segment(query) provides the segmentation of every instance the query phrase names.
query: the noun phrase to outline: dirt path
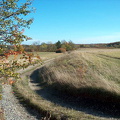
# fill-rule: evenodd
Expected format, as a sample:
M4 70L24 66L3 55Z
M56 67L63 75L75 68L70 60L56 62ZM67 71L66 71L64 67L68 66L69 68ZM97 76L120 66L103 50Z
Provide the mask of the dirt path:
M14 92L12 90L12 86L7 84L2 84L2 99L0 101L0 120L5 120L3 119L8 120L40 120L41 116L37 111L31 109L31 108L24 106L21 104L20 104L19 100L15 97ZM31 73L31 69L32 71L40 67L41 66L40 62L39 64L33 66L33 65L28 66L27 68L18 70L17 72L21 74L22 79L25 79L23 78L27 75L30 75ZM43 63L43 64L53 60L54 58L47 60L44 62Z

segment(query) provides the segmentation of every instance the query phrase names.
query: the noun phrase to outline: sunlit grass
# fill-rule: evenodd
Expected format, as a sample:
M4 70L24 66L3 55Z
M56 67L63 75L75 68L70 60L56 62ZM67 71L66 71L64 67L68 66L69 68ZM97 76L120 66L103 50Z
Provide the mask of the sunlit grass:
M33 52L33 54L37 55L38 54L41 58L43 61L48 59L55 58L58 56L59 56L64 53L60 53L50 52Z
M48 66L46 66L46 68L43 74L42 75L44 79L44 75L43 75L45 72L45 76L49 75L49 80L47 77L47 82L51 84L53 81L53 83L56 82L61 85L63 84L67 84L67 85L75 88L86 87L91 87L93 86L98 88L102 88L107 90L112 91L119 93L120 93L120 88L119 90L120 85L118 84L120 81L120 60L116 60L118 61L116 63L113 58L113 60L106 60L106 59L99 56L98 56L97 52L93 54L89 53L75 52L71 54L59 59L55 60L54 63ZM52 74L54 75L51 75Z

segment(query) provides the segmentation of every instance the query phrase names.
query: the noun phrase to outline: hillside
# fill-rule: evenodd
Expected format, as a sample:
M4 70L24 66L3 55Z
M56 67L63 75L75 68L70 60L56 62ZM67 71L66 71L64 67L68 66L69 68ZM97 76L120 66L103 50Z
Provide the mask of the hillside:
M106 45L109 47L113 47L120 48L120 42L113 42L115 43L110 43Z
M69 54L63 55L65 56L58 59L57 59L51 64L44 66L39 72L39 81L41 85L44 84L43 88L41 89L46 89L47 86L48 88L48 94L51 88L53 92L52 94L55 94L54 91L59 92L58 97L62 98L61 100L71 104L71 102L69 101L73 101L73 106L75 106L79 108L80 104L82 98L83 99L88 102L92 103L92 108L96 109L98 111L104 111L104 113L111 115L119 116L120 110L119 106L120 106L119 102L120 100L120 51L119 49L115 50L103 50L95 49L97 50L89 49L83 49L85 50L76 51ZM113 113L113 108L117 112ZM88 107L88 105L90 108L91 104L89 105L87 104L87 108ZM65 100L65 99L69 99L69 100Z
M116 120L120 118L120 49L93 49L85 48L70 53L56 54L61 56L55 59L49 59L47 63L45 61L43 66L40 65L36 68L34 65L34 72L33 68L24 73L22 80L19 80L13 87L16 95L20 100L33 108L39 111L44 118L49 112L51 120L54 119L59 120L63 119L68 120L88 119L103 120L109 120L111 119ZM43 53L41 58L48 57L47 52L44 57ZM50 53L49 57L52 58L54 53ZM24 76L27 75L27 77Z

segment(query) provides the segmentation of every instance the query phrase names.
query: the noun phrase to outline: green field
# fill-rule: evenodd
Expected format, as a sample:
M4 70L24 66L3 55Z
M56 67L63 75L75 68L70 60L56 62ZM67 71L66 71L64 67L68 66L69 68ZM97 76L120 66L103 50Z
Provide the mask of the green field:
M43 61L48 59L55 58L62 54L62 53L57 54L54 52L33 52L34 54L38 54L41 58Z
M74 51L70 53L62 55L62 57L57 58L50 63L44 66L38 71L37 78L37 82L39 82L40 92L40 96L35 92L30 89L28 85L28 78L24 78L24 80L19 81L15 84L14 89L18 96L22 96L22 100L26 102L30 105L36 108L45 115L48 110L52 115L52 119L55 118L59 119L63 116L68 119L76 120L81 119L100 119L120 118L120 81L120 49L79 49L81 50ZM44 60L45 60L59 56L61 54L51 53L39 53ZM34 75L34 71L33 73L30 75Z

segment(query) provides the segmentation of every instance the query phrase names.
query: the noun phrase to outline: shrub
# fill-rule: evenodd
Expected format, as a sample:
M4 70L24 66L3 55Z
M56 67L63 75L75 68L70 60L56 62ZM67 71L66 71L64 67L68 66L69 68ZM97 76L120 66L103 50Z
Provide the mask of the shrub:
M66 52L66 49L62 48L60 48L56 50L56 53L62 53Z

